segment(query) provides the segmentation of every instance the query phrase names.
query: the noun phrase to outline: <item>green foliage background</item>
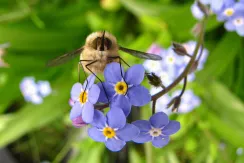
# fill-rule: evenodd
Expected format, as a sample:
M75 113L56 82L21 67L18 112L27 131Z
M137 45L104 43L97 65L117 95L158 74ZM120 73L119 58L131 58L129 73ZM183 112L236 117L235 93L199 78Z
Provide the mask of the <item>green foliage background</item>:
M85 129L73 129L68 118L70 109L68 103L70 88L77 80L77 66L78 58L62 66L51 68L44 67L47 61L66 52L74 50L83 45L86 37L89 33L99 30L106 30L114 34L117 38L119 43L127 47L144 51L154 42L164 47L169 47L172 41L183 42L194 39L190 31L196 22L191 13L190 6L194 1L174 0L105 0L101 1L69 0L0 0L0 44L8 41L11 45L4 58L11 68L0 68L0 147L7 147L20 162L39 162L45 160L52 162L61 162L64 158L68 158L68 162L75 163L84 162L88 163L111 162L120 154L115 154L108 151L103 144L94 142L85 135ZM204 162L210 163L215 162L231 162L240 163L244 162L244 155L240 156L236 155L237 148L244 147L244 106L243 102L244 96L244 60L243 47L244 39L234 33L229 33L225 31L222 24L217 21L213 15L208 22L205 40L206 48L211 52L204 69L198 73L196 81L189 85L202 100L201 106L188 114L180 115L174 115L170 118L180 120L182 128L179 133L173 136L169 145L162 149L154 149L150 143L143 145L136 145L130 142L128 146L129 161L134 163L149 162L159 163L166 162L172 163L191 162L197 163ZM50 80L53 90L52 95L48 96L41 105L35 105L25 102L19 89L19 83L24 76L35 76L37 80ZM142 60L123 54L121 55L131 65L144 62ZM141 109L142 117L146 119L150 116L150 111L149 106Z

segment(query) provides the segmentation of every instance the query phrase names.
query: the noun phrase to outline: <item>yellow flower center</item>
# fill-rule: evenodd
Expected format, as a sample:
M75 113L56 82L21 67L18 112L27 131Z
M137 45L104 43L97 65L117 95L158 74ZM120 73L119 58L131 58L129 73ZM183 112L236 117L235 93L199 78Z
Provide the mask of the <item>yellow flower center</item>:
M85 102L86 104L87 98L87 93L84 91L80 93L79 99L80 103L84 104Z
M116 134L114 130L115 129L113 129L109 127L105 127L103 130L103 135L108 138L114 138L112 137L116 136Z
M231 8L227 8L224 12L225 15L228 16L232 16L234 14L234 10Z
M127 91L128 88L126 83L124 82L117 82L117 83L114 88L114 90L115 90L117 94L121 94L125 95Z

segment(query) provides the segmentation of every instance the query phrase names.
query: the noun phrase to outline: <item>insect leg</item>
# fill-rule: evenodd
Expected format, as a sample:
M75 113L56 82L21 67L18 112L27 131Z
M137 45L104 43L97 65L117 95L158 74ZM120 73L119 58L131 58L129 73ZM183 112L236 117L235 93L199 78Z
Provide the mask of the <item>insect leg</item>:
M130 67L128 63L127 63L119 56L110 56L112 57L108 57L108 59L119 59L120 68L121 76L124 82L126 83L127 87L127 92L128 90L128 84L126 82L122 73L122 66L121 61L122 61L129 67ZM127 93L128 92L124 93L127 94Z
M78 80L80 83L80 66L81 66L86 79L87 79L87 76L84 70L82 63L84 61L84 62L87 61L92 61L94 60L80 60L78 64Z
M119 59L120 64L121 62L121 61L127 65L129 67L130 67L128 63L124 61L126 60L123 59L119 56L110 56L112 57L108 57L108 59Z
M87 67L97 62L99 60L93 60L93 61L85 65L85 66L88 70L90 72L100 81L104 90L106 97L108 101L109 104L109 99L105 88L101 80L95 73L91 71L92 70L88 68L90 67ZM82 60L81 59L81 61L82 61ZM87 85L88 85L88 84L87 83Z

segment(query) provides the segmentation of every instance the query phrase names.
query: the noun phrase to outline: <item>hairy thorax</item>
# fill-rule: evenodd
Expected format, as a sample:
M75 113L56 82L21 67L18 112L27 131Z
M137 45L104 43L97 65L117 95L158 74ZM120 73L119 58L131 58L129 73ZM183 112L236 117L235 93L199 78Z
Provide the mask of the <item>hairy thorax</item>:
M88 70L90 69L92 72L97 73L103 73L104 70L107 64L113 62L119 62L119 58L115 59L109 58L112 57L119 56L117 47L116 49L112 49L104 51L100 51L87 47L85 47L81 55L80 56L80 60L90 60L88 61L83 61L81 62L84 69L87 73L92 73ZM89 63L93 63L91 62L96 62L94 63L89 65Z

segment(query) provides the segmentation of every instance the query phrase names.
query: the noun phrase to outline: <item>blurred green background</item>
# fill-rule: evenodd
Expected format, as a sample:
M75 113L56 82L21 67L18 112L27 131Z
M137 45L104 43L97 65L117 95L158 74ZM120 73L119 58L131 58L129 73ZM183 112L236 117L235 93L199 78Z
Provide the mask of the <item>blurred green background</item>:
M139 163L143 162L154 163L183 163L187 162L200 163L226 162L231 163L244 163L244 155L238 155L244 146L244 55L243 50L244 40L234 32L230 33L226 32L221 23L217 22L214 16L210 17L206 31L205 44L210 53L204 69L197 73L197 79L190 85L202 101L201 106L190 113L181 115L174 115L170 118L181 122L181 131L172 137L170 144L161 149L156 149L149 143L141 146L130 142L124 151L116 153L109 152L102 143L96 143L86 136L86 127L79 129L72 127L69 117L70 107L68 103L71 87L77 80L77 66L78 58L64 65L53 68L45 67L46 62L55 57L78 48L83 45L86 37L89 33L100 30L106 30L114 34L117 38L119 43L126 47L146 51L152 43L156 43L163 47L169 47L173 41L182 42L195 39L191 33L191 29L197 21L193 17L190 10L191 0L100 0L89 1L81 0L0 0L0 44L8 42L10 46L3 58L9 64L9 68L0 68L0 147L6 150L20 163L36 163L45 161L58 163L63 162L78 163L121 162L125 157L128 162ZM25 102L19 88L20 81L27 76L33 76L38 80L46 80L50 81L53 91L51 95L45 98L43 104L37 105ZM144 61L122 53L123 58L131 65L135 63L142 63ZM150 105L141 110L141 116L147 120L150 115Z

